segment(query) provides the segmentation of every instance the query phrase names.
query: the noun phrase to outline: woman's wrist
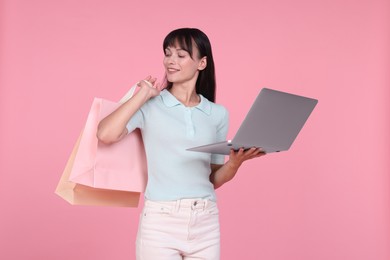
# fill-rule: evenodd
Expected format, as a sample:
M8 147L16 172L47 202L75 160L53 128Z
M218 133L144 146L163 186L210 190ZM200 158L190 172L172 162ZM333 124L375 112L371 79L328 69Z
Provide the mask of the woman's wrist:
M138 92L139 94L145 102L154 97L153 91L154 90L146 86L141 86L140 90Z
M230 168L232 170L237 171L241 165L242 163L236 161L230 160L229 160L226 162L226 166Z
M140 90L139 91L144 99L145 102L150 99L158 95L160 91L156 88L154 87L152 83L146 80L143 80L139 82L138 85L140 88Z

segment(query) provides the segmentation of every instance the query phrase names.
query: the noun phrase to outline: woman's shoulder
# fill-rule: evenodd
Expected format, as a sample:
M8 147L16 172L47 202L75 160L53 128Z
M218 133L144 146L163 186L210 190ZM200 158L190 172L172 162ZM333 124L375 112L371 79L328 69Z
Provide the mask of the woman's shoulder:
M211 102L210 102L212 109L219 112L225 114L223 113L228 113L228 111L224 105L223 107L223 105Z
M213 116L220 118L224 118L228 117L228 111L225 106L210 101L206 99L209 107L210 107L210 114Z
M146 101L142 107L145 109L150 109L150 108L155 106L161 103L161 92L160 95L158 95L154 97L153 97Z

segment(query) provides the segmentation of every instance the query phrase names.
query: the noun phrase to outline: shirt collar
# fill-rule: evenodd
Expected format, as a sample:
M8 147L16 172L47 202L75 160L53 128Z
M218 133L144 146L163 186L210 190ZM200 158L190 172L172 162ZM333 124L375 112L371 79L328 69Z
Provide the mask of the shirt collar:
M176 99L176 97L171 94L168 90L164 89L164 90L160 92L160 95L164 104L168 107L173 107L179 105L185 106L180 102L180 101ZM198 109L208 115L212 114L211 113L211 106L210 101L201 95L200 96L201 100L199 104L193 108L195 108Z

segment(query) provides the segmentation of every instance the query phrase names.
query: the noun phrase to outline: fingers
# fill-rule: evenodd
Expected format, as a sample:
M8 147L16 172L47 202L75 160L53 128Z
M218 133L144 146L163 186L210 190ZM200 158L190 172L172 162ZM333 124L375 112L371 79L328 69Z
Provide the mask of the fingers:
M158 82L156 82L153 84L155 88L161 91L162 89L161 90L162 87L160 83Z
M137 84L140 88L142 84L142 82L144 82L150 87L156 88L156 89L160 90L160 83L157 82L157 78L155 77L153 77L150 75L146 77Z
M249 149L240 148L237 152L237 150L231 149L230 153L230 157L231 156L238 159L242 160L246 161L245 160L259 157L265 155L265 154L260 148L253 147Z
M261 150L263 149L260 148L253 147L251 148L245 152L249 155L262 155L266 154Z
M148 76L149 79L147 81L149 82L154 86L157 80L157 78L155 77Z
M249 155L250 157L249 159L257 158L263 156L267 154L260 148L252 148L250 149L254 152Z
M156 83L157 79L156 77L151 77L153 76L149 75L145 78L143 79L149 82L153 85Z

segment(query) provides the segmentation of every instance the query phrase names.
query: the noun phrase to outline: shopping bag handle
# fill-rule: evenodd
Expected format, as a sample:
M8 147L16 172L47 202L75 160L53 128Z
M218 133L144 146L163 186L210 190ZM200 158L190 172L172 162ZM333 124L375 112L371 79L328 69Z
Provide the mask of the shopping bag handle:
M133 96L138 84L140 83L138 81L137 83L133 85L125 95L120 99L119 103L122 104L126 102ZM152 87L152 85L149 81L145 80L142 80L150 86Z
M124 96L120 99L119 103L123 104L124 103L126 102L133 96L138 83L137 83L133 85Z

